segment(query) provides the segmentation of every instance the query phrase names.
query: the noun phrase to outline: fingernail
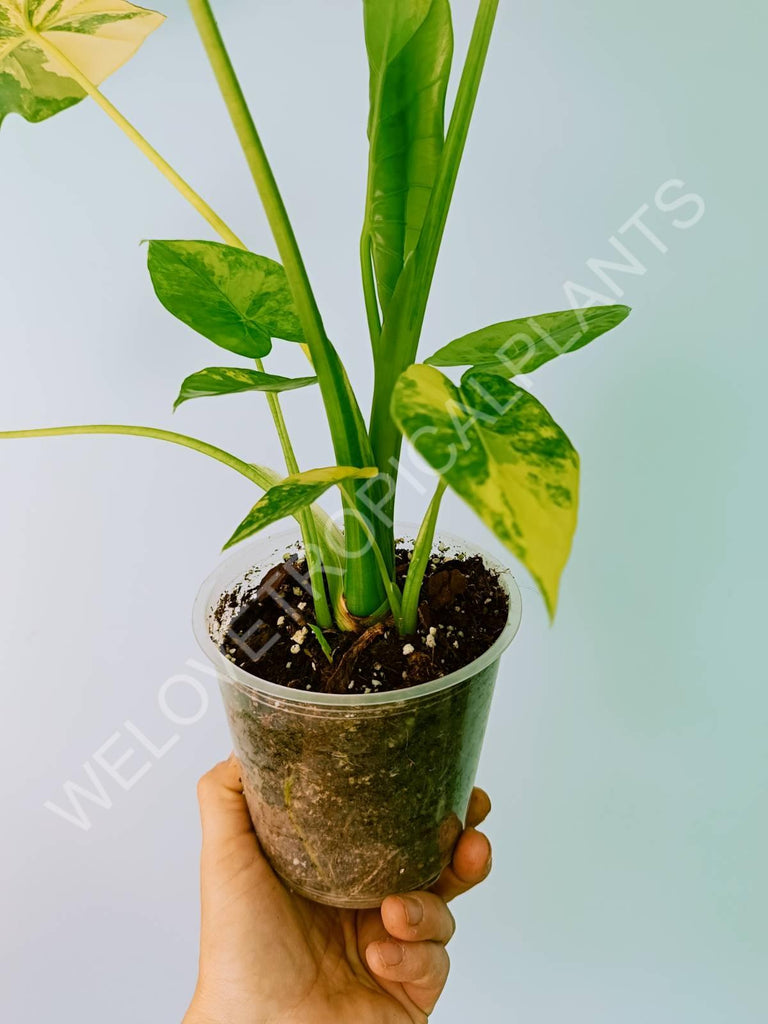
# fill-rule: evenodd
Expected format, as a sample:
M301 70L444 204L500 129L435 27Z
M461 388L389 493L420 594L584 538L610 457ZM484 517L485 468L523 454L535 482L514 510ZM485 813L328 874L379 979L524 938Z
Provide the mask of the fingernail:
M392 967L399 965L403 961L404 952L401 945L391 942L379 942L377 948L378 954L385 965Z
M419 900L413 897L407 896L401 896L400 900L403 906L407 922L409 926L416 926L422 921L424 913L423 906Z

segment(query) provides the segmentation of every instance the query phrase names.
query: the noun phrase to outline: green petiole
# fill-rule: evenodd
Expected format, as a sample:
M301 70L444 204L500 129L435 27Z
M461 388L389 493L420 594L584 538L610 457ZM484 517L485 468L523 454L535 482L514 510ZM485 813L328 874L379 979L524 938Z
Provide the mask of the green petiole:
M416 632L418 621L418 610L421 588L432 549L441 502L447 486L446 480L440 479L414 543L411 559L403 591L401 619L401 632L407 636Z
M353 391L339 356L327 336L288 214L261 141L208 0L189 0L189 5L266 213L291 289L323 397L335 452L338 464L363 467L374 464L368 435ZM345 530L348 556L345 561L345 598L352 614L362 616L372 613L383 597L360 526L360 512L365 506L366 487L358 485L349 490L345 511Z

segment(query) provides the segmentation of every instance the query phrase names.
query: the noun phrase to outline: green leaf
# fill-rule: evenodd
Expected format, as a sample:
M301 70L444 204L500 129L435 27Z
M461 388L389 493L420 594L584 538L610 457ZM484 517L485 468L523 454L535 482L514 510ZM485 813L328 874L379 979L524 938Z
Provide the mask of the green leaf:
M404 263L418 241L443 148L445 99L454 47L449 0L364 0L365 31L370 71L370 110L368 130L370 149L365 231L369 235L381 306L385 312Z
M311 470L289 476L269 489L241 523L224 547L229 548L274 522L291 515L315 501L332 486L353 479L369 479L376 476L378 471L374 468L342 467L336 466Z
M454 340L427 359L426 363L435 366L473 366L508 377L529 373L558 356L579 349L621 323L630 314L630 308L624 305L611 305L563 311L503 322L486 327Z
M331 664L333 661L333 652L327 639L321 627L314 623L308 623L309 628L315 636L325 656Z
M441 477L438 482L436 490L421 524L415 540L403 590L401 606L401 632L405 635L412 635L417 631L419 601L424 578L431 554L442 499L448 483Z
M148 268L157 297L169 312L220 347L250 358L261 358L270 352L272 337L303 343L304 337L294 307L284 270L281 265L272 260L238 248L208 241L154 241L149 241Z
M149 34L163 22L163 15L120 0L0 0L0 124L7 114L15 112L31 122L39 122L80 101L86 94L57 56L57 51L73 62L95 85L100 83L129 59Z
M498 0L479 0L475 21L437 174L417 247L406 263L385 317L379 342L375 347L376 371L370 430L373 461L389 475L391 497L383 507L384 514L394 516L394 490L402 436L392 420L390 408L393 390L398 377L415 359L437 259L470 125L498 7Z
M501 541L521 560L538 584L551 616L555 612L560 576L568 558L577 518L579 471L578 455L568 439L546 410L532 395L498 375L473 371L459 389L437 369L424 365L413 365L398 379L393 396L393 417L419 453L477 513Z
M317 377L290 378L248 369L229 367L210 367L191 375L183 381L179 395L174 404L174 411L183 403L191 399L252 391L280 392L303 388L317 383Z

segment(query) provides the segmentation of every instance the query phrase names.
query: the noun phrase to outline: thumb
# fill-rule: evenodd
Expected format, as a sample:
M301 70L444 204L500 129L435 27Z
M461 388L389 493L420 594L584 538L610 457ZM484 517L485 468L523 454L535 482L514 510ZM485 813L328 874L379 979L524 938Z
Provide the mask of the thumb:
M198 791L203 836L201 858L201 903L200 984L214 991L223 983L226 1004L241 990L246 991L254 970L253 963L264 964L274 937L274 915L263 912L282 890L265 857L253 828L243 791L241 768L233 754L229 759L216 765L199 780ZM257 951L255 961L250 958L255 944ZM216 1020L233 1018L216 1013Z
M243 791L241 770L239 762L233 752L228 759L217 764L200 779L197 790L202 827L204 853L216 856L226 852L233 841L249 835L256 839Z

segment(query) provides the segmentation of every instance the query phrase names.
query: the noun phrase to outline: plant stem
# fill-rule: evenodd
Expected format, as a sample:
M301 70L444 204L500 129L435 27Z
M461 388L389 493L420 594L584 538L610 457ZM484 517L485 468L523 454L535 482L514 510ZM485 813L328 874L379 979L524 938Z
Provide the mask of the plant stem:
M404 587L402 605L402 633L407 636L416 632L418 617L418 608L421 589L434 538L441 502L448 484L442 477L438 483L414 544L411 560Z
M328 601L320 547L317 528L311 508L306 508L297 513L297 519L301 528L314 605L315 616L319 627L324 630L332 627L334 621Z
M242 248L246 247L238 237L204 200L168 163L121 113L60 49L46 37L31 29L27 29L34 35L36 44L67 69L68 73L77 83L107 114L113 121L178 191L228 244Z
M290 286L321 389L338 464L362 467L373 465L370 443L360 410L338 354L328 338L283 200L208 0L189 0L189 5L266 213ZM346 599L352 614L363 616L378 608L384 596L376 574L371 551L365 540L357 512L368 505L364 483L353 486L351 500L345 501L345 529L348 551L355 555L346 559L345 574Z
M231 468L265 491L281 481L281 476L274 470L243 461L230 453L198 439L174 432L156 428L128 425L85 425L0 432L0 439L25 439L43 437L87 435L122 435L143 437L175 444L201 453ZM315 530L323 530L326 547L321 546L321 550L335 550L340 541L335 535L336 526L320 506L312 506L304 511L310 519ZM328 562L335 564L331 556ZM302 526L297 514L297 522Z
M299 314L314 360L315 356L313 341L319 336L325 342L325 331L293 229L264 149L208 0L188 0L189 6L260 197L297 304Z
M318 625L324 629L330 628L333 620L327 598L317 530L311 509L305 509L296 514L301 528ZM289 474L299 473L299 467L278 397L274 392L266 392L267 401L277 432ZM256 359L257 370L265 373L262 359Z
M168 442L197 451L210 457L232 468L265 491L281 480L279 475L271 470L248 463L225 451L207 443L185 435L161 429L129 425L85 425L0 432L0 439L12 439L77 435L96 435L101 434L139 436Z
M288 431L286 423L278 397L274 392L265 392L285 460L287 469L289 474L295 474L299 472L299 467ZM256 359L255 364L260 373L266 372L262 359Z
M401 595L398 587L391 574L385 558L378 544L375 536L365 517L355 510L355 514L360 515L360 525L367 537L374 555L379 573L386 596L386 600L383 606L385 612L388 605L398 629L401 633Z

